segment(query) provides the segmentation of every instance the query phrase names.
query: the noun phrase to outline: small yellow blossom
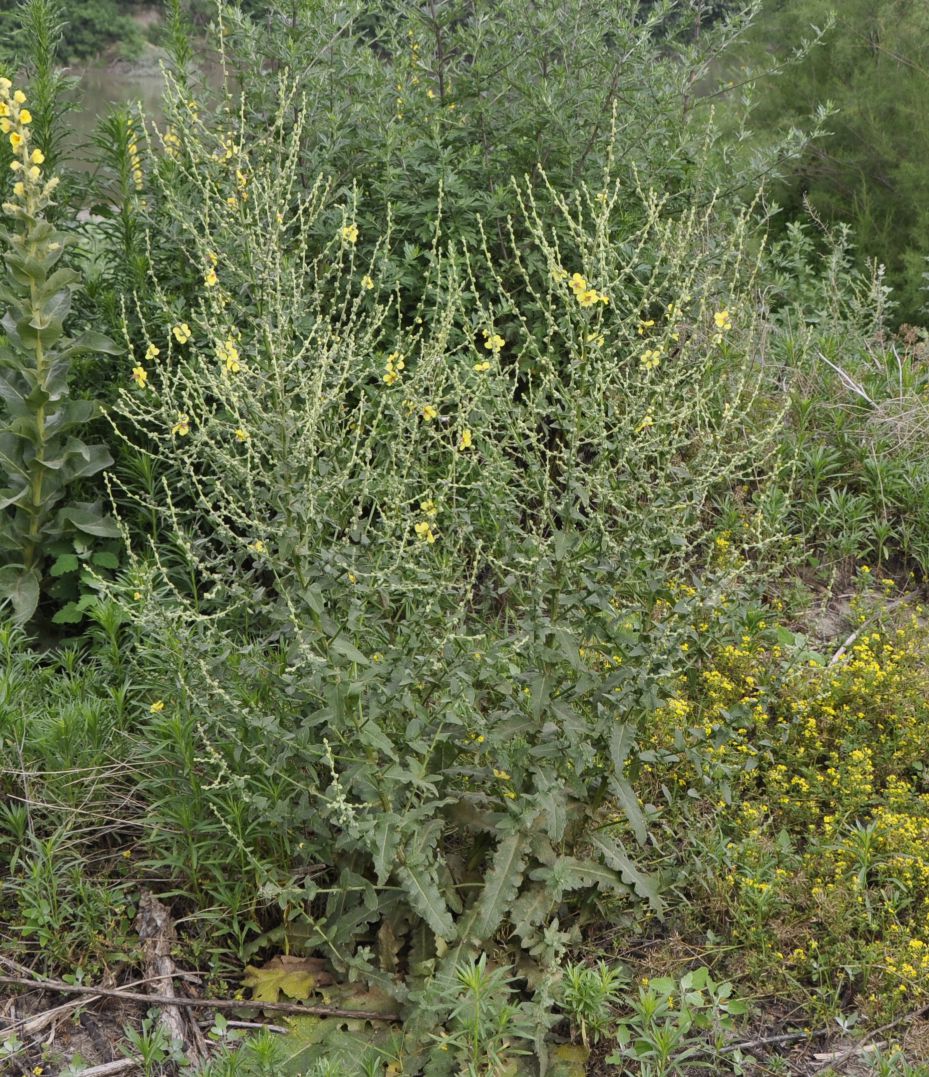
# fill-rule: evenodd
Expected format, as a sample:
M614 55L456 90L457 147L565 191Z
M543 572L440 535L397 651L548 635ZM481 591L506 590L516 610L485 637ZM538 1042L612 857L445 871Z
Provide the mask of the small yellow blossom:
M257 539L247 547L256 554L261 554L265 553L267 548L265 544L261 539Z
M207 271L204 277L204 284L208 287L215 287L218 282L218 277L214 268L210 267Z
M37 148L32 151L30 158L32 164L37 165L42 165L45 161L45 154L39 149Z
M31 123L33 118L31 114L28 109L22 109L19 114L19 122L23 125L27 125Z
M727 310L723 310L714 313L714 321L716 326L719 330L724 331L731 329L732 325L730 317L730 312Z
M149 343L145 355L146 360L150 361L157 357L160 353L160 349L152 343Z
M27 99L26 94L21 90L16 90L13 95L13 99L17 104L22 105L26 104Z
M234 436L238 442L244 442L248 440L250 436L247 431L243 428L240 427L235 429Z
M431 524L427 521L419 521L414 526L414 530L416 534L421 540L431 544L436 543L436 536L432 529Z
M235 341L232 337L227 337L225 341L217 345L216 352L217 356L223 363L226 371L232 373L238 373L241 368L239 351Z
M154 714L162 712L165 708L165 704L163 700L159 699L151 704L149 708L150 713Z
M179 344L185 344L191 339L192 333L188 324L185 322L177 324L173 327L172 332L175 338Z
M569 282L569 285L573 292L577 295L587 290L587 282L585 278L577 272L571 275Z
M148 380L148 374L144 367L137 365L132 369L132 379L135 381L139 388L145 388Z
M423 407L421 412L424 420L428 422L433 421L439 414L437 409L432 404L428 404Z
M496 778L502 781L511 781L511 775L507 772L505 770L494 768L493 773Z
M435 517L437 513L437 508L433 499L426 499L420 503L420 509L426 516Z
M41 176L41 169L37 166L33 165L28 170L27 175L32 182L38 182Z
M473 368L476 372L481 373L485 372L490 369L491 365L490 361L483 361L481 362L475 363Z
M9 141L14 152L19 150L22 144L23 140L22 136L17 131L12 131L9 136Z
M660 365L661 359L661 353L659 349L646 349L642 354L640 358L640 364L646 370L654 370Z
M399 373L392 369L388 369L382 377L383 382L388 385L393 385L399 378Z
M142 593L139 591L135 591L133 594L133 599L136 601L140 601L142 598Z
M356 225L352 224L341 227L340 234L342 240L350 244L355 244L359 237L359 231Z
M18 182L14 184L13 190L16 197L21 198L25 197L26 191L25 185L22 182Z
M654 420L651 414L646 414L646 415L637 427L637 432L641 432L649 428L654 425Z
M505 344L505 340L498 334L495 333L490 335L485 339L484 346L485 348L494 352L499 352Z
M190 430L190 422L187 413L178 413L178 418L171 431L172 435L185 436L189 434Z
M461 433L459 441L458 448L461 451L469 449L473 443L472 433L470 429L464 429Z
M374 282L371 276L366 274L361 278L361 283L362 287L366 290L370 290L374 288Z

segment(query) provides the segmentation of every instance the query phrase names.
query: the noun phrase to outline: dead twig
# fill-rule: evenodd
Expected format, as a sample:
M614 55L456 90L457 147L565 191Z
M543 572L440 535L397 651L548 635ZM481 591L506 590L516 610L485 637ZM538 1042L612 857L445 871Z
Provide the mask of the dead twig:
M398 1023L403 1019L396 1013L377 1013L367 1011L291 1003L270 1003L257 1000L223 1000L150 995L131 991L70 984L54 980L29 979L18 977L0 976L0 984L36 988L63 993L101 996L154 1005L206 1008L221 1010L251 1009L300 1016L316 1016Z
M751 1051L755 1048L815 1039L828 1035L834 1030L830 1028L822 1028L805 1032L801 1031L760 1037L747 1041L727 1045L720 1049L721 1054L733 1053L737 1051Z
M118 1074L122 1074L134 1069L141 1068L142 1058L124 1058L89 1068L81 1071L80 1077L114 1077Z
M826 1064L810 1073L810 1077L815 1077L832 1068L836 1068L868 1048L869 1044L881 1037L884 1033L893 1029L904 1023L911 1022L929 1014L929 1004L925 1004L919 1008L901 1016L869 1032L857 1043L832 1059Z

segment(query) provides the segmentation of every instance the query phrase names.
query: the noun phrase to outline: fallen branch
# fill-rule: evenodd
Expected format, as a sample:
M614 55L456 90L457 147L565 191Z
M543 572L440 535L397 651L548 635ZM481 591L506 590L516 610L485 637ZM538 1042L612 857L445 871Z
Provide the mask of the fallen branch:
M101 996L154 1005L206 1008L221 1010L251 1009L300 1016L312 1016L333 1017L355 1020L366 1020L398 1023L403 1019L395 1013L377 1013L367 1011L291 1003L270 1003L257 1000L222 1000L150 995L131 991L70 984L55 980L27 979L18 977L0 976L0 984L5 984L65 993Z
M747 1041L726 1045L720 1049L720 1054L726 1054L738 1051L750 1051L755 1048L815 1039L831 1034L832 1028L821 1028L813 1031L801 1031L761 1037Z
M929 1003L911 1012L903 1015L869 1032L859 1041L823 1066L812 1071L810 1077L815 1077L848 1061L856 1055L870 1049L869 1044L885 1033L904 1023L910 1022L929 1014Z
M115 1075L124 1073L130 1070L142 1067L143 1059L139 1058L127 1058L103 1064L86 1069L80 1071L80 1077L115 1077Z

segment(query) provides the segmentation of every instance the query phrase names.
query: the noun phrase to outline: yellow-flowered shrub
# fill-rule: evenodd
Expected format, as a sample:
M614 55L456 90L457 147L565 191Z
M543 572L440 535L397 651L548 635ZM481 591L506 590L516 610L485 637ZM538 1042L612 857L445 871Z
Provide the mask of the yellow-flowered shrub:
M921 608L901 622L881 621L859 610L860 632L835 658L801 656L765 631L742 635L740 642L710 647L697 674L681 680L657 712L648 734L655 761L641 770L640 781L658 798L658 780L676 793L668 814L688 802L708 808L721 835L717 867L707 885L715 895L720 922L756 963L769 964L775 976L840 992L843 984L873 1008L892 1009L897 1001L928 998L926 949L929 945L929 788L925 770L929 752L929 652Z

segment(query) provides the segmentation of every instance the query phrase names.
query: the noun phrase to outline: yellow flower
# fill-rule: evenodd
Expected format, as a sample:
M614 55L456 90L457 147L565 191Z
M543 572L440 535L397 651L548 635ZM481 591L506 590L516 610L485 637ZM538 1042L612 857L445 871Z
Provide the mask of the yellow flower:
M30 159L33 164L40 165L45 162L45 155L40 149L36 148L32 152Z
M226 371L233 373L237 373L241 370L240 361L240 355L236 343L232 337L227 337L226 340L217 346L216 353L218 357L224 364Z
M14 131L9 134L9 141L14 152L18 150L22 144L23 140L22 136L18 132Z
M579 303L582 307L587 308L598 302L606 304L610 301L607 296L598 292L594 289L584 289L579 291L575 289L575 294Z
M250 435L248 433L245 429L240 427L235 430L235 437L238 442L244 442L248 440Z
M654 425L654 420L650 413L646 415L638 426L637 428L637 432L641 432Z
M210 267L207 271L204 277L204 284L208 287L215 287L218 282L218 277L214 268Z
M38 182L41 176L41 169L37 166L34 165L29 168L28 173L29 179L34 182Z
M724 331L731 329L732 325L729 310L723 310L718 312L714 313L714 321L716 326L719 330Z
M23 108L19 114L19 123L25 126L32 122L32 116L28 109Z
M458 448L461 452L468 449L473 445L472 433L470 429L464 429L461 433L459 441Z
M399 379L399 375L394 369L388 369L382 379L385 384L392 385Z
M659 349L648 349L641 354L640 363L645 370L651 370L655 369L660 365L661 359L661 353Z
M26 190L24 183L18 182L14 184L13 192L15 196L21 198L25 197Z
M496 778L502 781L511 781L511 775L504 770L494 768L493 773Z
M422 409L422 416L424 420L428 422L434 420L438 415L438 411L434 406L427 404Z
M15 172L23 168L21 161L13 159L10 164L10 169Z
M165 708L165 704L163 700L160 699L155 701L150 705L149 710L153 714L162 712Z
M147 383L148 374L144 367L140 366L135 366L132 371L132 378L140 388L145 388Z
M263 540L257 539L247 547L255 553L260 554L265 553L267 548Z
M359 237L359 232L357 226L353 224L344 226L340 230L340 235L343 240L344 241L350 244L355 244Z
M436 536L432 529L431 524L427 521L422 521L414 524L414 531L421 540L431 544L436 543Z
M190 421L187 413L178 413L178 418L171 431L173 435L185 436L189 434L190 430Z
M20 90L16 90L13 96L15 102L20 105L24 105L27 100L26 96L24 92Z
M133 597L135 601L140 601L142 598L142 594L140 591L136 591L133 593Z
M374 282L370 275L366 274L361 278L361 283L362 287L366 290L370 290L374 288Z
M188 324L185 322L177 324L173 327L172 332L175 338L179 344L185 344L191 339L192 333Z
M555 266L551 272L552 276L556 282L562 282L568 278L568 272L561 267Z
M587 281L583 276L577 273L573 273L569 281L569 286L576 295L587 290Z
M496 353L505 345L505 340L499 334L492 334L485 339L484 347Z
M427 517L434 517L437 513L437 509L435 503L432 499L426 499L420 503L420 509Z
M160 354L160 349L152 343L149 343L145 355L146 360L152 360Z
M475 363L473 368L476 372L481 373L485 372L490 369L491 365L492 364L488 361L481 362Z

